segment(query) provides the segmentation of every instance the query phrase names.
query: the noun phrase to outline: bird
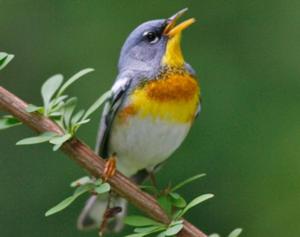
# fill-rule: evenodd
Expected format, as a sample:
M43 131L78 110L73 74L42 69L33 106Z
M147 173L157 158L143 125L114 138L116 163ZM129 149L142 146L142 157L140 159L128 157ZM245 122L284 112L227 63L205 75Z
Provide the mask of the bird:
M130 33L121 50L118 65L118 74L111 90L111 95L103 108L97 142L96 151L101 157L108 158L115 157L117 170L139 184L154 173L175 151L182 144L201 109L201 101L200 86L195 71L184 59L181 48L181 41L182 31L194 23L195 19L191 18L177 24L178 21L187 10L186 8L165 19L152 20L141 24ZM123 219L127 211L127 204L125 200L115 195L111 197L93 195L87 202L80 215L77 224L78 228L82 230L97 228L103 219L110 198L109 205L120 207L119 213L114 216L114 220L107 227L115 232L119 232L123 226Z

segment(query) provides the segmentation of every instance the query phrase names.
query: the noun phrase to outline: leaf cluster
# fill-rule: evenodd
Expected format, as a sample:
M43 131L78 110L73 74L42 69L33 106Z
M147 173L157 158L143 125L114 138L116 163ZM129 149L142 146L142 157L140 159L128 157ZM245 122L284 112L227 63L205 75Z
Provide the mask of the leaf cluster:
M130 216L126 218L125 223L131 226L135 227L133 234L126 236L127 237L141 237L155 234L155 236L159 237L174 236L182 230L183 226L183 222L182 217L187 213L193 208L203 202L213 197L213 194L206 194L200 195L188 203L177 191L188 184L201 178L206 174L198 174L179 183L172 188L167 188L166 190L160 191L155 188L151 186L141 186L141 188L148 190L158 197L158 202L165 211L169 216L171 220L171 224L167 225L162 224L143 216Z
M73 136L80 126L90 121L90 115L94 113L106 100L110 95L110 91L106 92L98 99L86 110L80 110L75 113L75 109L77 104L77 98L66 95L65 92L69 87L79 79L91 72L95 70L91 68L87 68L80 71L67 80L64 84L63 81L63 77L60 73L49 78L42 86L41 91L43 102L43 106L28 105L27 112L38 112L54 120L67 133Z
M57 213L63 210L73 203L78 197L88 192L90 193L97 194L104 194L109 192L110 190L110 186L108 183L104 182L100 179L94 180L87 176L85 176L71 183L71 187L75 188L75 190L72 195L68 197L50 209L45 213L45 216L49 216Z
M43 102L43 106L38 106L31 104L29 104L25 111L32 113L40 113L56 122L64 131L64 135L59 135L54 133L48 132L40 134L38 136L26 138L19 141L16 145L27 145L48 142L54 145L53 148L54 151L58 150L64 143L72 138L80 127L90 121L90 117L111 95L111 91L108 91L102 95L86 110L83 109L76 111L77 99L76 97L71 97L65 94L66 90L73 84L81 78L95 70L90 68L88 68L80 71L64 82L64 77L60 73L48 78L41 88L41 94ZM22 123L12 116L8 115L0 118L0 130L7 129L21 124ZM4 53L0 53L0 70L4 68L13 58L15 56Z
M60 73L51 77L42 85L41 92L43 102L43 106L28 105L27 112L37 112L52 119L63 129L65 134L63 136L53 135L53 136L48 134L48 141L45 137L45 133L36 137L23 139L17 143L18 145L33 144L43 142L49 142L54 145L53 150L58 150L62 144L72 138L80 127L90 121L90 116L110 97L111 93L110 91L106 92L98 99L86 110L75 111L77 103L77 97L69 97L68 95L64 94L67 88L85 75L93 71L93 69L88 68L80 71L63 83L63 77Z

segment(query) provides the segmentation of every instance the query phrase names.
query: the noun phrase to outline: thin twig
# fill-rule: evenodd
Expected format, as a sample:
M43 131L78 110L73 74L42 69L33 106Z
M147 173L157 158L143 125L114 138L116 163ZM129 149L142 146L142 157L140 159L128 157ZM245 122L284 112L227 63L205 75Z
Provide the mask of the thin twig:
M170 220L169 219L157 202L154 197L140 190L141 189L118 171L113 177L108 180L110 184L115 192L126 199L132 204L138 208L143 212L154 219L162 223L168 224ZM0 109L7 112L20 120L23 124L40 133L48 131L54 132L62 136L63 132L62 129L54 122L38 113L30 113L26 112L27 104L15 95L0 86ZM93 152L93 150L76 138L74 138L64 144L61 149L65 153L94 177L102 177L103 172L105 165L105 161ZM206 237L206 235L200 230L188 222L184 220L184 227L178 236L183 237Z

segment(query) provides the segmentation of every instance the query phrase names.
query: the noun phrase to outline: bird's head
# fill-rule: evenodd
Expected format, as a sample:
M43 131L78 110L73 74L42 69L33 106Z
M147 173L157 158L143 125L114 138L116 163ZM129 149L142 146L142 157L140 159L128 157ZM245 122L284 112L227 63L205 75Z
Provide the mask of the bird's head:
M128 69L141 70L147 71L155 69L161 66L180 67L184 66L184 59L182 53L180 44L181 32L195 22L195 18L191 18L179 24L176 24L178 19L187 11L187 9L183 9L168 19L154 20L146 22L137 27L128 37L122 48L119 63L119 69L120 71Z

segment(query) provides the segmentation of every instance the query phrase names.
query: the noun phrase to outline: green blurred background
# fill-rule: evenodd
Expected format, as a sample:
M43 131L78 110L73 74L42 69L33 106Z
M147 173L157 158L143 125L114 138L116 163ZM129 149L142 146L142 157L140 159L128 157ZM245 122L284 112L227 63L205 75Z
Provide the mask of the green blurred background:
M15 54L17 58L0 74L1 84L27 101L36 104L41 102L39 88L46 78L55 73L62 73L67 77L86 67L92 67L97 70L72 87L68 92L79 97L81 107L87 107L102 93L109 88L116 75L116 65L120 49L129 32L139 24L147 20L167 17L183 7L190 7L188 15L196 17L198 22L184 33L183 46L186 58L198 72L203 92L203 110L192 131L185 142L158 175L160 186L167 185L169 181L175 182L202 172L209 174L206 178L184 189L182 193L190 199L200 193L210 192L216 195L214 199L194 209L187 218L207 233L218 232L224 235L236 227L244 228L244 237L277 236L295 237L300 236L300 171L300 125L299 121L300 77L300 2L296 0L263 0L242 1L238 0L182 1L126 1L66 0L62 1L16 0L0 0L0 50ZM85 174L83 170L59 152L53 153L48 145L18 147L14 145L19 139L33 135L29 129L22 127L0 132L0 232L2 237L79 236L97 236L97 232L85 233L78 232L75 227L76 218L85 200L82 198L64 212L49 218L44 217L45 211L70 194L69 182ZM92 122L80 130L79 136L90 145L94 146L99 114L94 116Z

